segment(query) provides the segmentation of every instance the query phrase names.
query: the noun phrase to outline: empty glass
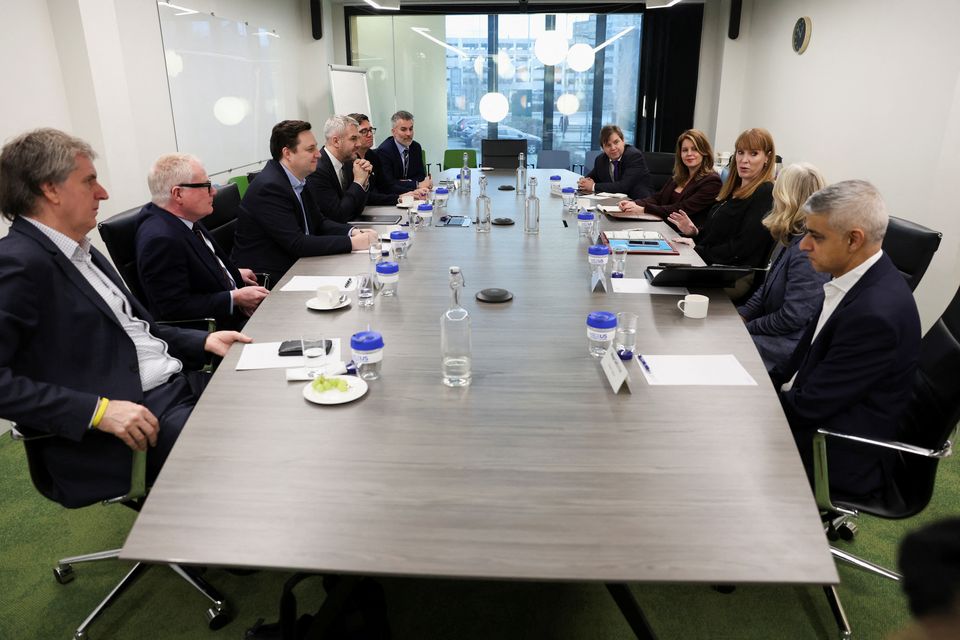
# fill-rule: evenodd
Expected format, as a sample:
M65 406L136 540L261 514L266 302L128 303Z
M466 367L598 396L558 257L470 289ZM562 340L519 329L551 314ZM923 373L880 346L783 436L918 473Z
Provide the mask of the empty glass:
M611 270L611 278L625 278L625 266L627 255L627 248L623 246L617 246L613 248L613 260Z
M636 350L638 315L630 312L619 312L617 316L616 335L615 333L614 345L617 352L623 359L631 359Z
M322 338L307 338L301 337L301 347L303 358L304 367L309 377L314 378L323 373L322 367L325 362L325 352Z
M372 277L369 273L355 274L357 301L358 307L366 307L373 306L374 302L374 290Z

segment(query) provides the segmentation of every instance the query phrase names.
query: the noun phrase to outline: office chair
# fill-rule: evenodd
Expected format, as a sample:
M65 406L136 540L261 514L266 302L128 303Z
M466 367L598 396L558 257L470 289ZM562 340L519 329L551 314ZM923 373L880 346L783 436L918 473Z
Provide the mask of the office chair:
M253 181L260 172L260 170L256 170L256 171L249 172L246 174L248 185L253 182Z
M29 436L12 423L10 433L12 440L23 442L27 457L29 473L36 489L49 500L57 501L52 494L52 480L40 451L41 441L55 436L47 434ZM169 564L171 569L209 600L210 606L206 612L209 629L214 630L220 629L230 621L231 615L228 604L216 589L199 576L195 568ZM130 490L124 496L103 496L100 502L105 505L119 503L139 512L147 495L146 478L146 452L133 452ZM74 633L74 640L86 639L88 628L104 610L115 602L123 591L139 578L150 566L137 561L132 568L82 622ZM73 565L118 557L121 549L113 549L105 551L60 559L53 571L58 584L67 584L74 579Z
M934 231L916 223L890 215L886 233L882 245L882 250L889 256L906 280L911 290L915 290L921 280L941 242L942 233Z
M231 254L234 243L235 227L237 223L241 199L239 184L228 184L218 189L213 201L213 212L202 219L200 223L206 228L217 243L225 252L227 256Z
M477 149L446 149L443 158L442 170L461 168L463 165L463 154L467 152L468 158L468 164L470 168L477 168Z
M655 152L650 152L644 151L643 153L646 164L650 174L651 182L654 192L659 192L672 177L675 160L675 156L673 153Z
M813 441L815 498L824 518L828 537L832 540L841 539L852 540L858 530L851 520L861 512L885 519L904 519L921 512L930 502L934 488L938 462L952 454L951 436L960 421L960 395L957 391L957 381L960 377L960 289L942 315L921 340L919 360L910 401L899 423L897 441L884 441L819 429ZM897 455L886 499L856 500L830 495L826 445L832 438L867 446L896 450ZM895 572L831 546L831 552L835 558L889 579L899 581L901 576ZM842 635L849 638L850 628L834 587L824 587Z
M239 197L242 198L245 194L247 187L248 189L249 183L247 176L234 176L229 178L227 182L232 183L237 185L239 190Z
M569 169L571 165L570 162L570 152L566 150L541 150L538 155L538 168L545 169Z
M520 152L528 156L527 139L482 139L481 144L481 157L484 165L495 169L516 169Z
M581 164L583 176L590 172L593 168L597 158L604 153L602 150L586 150L584 163L582 166Z

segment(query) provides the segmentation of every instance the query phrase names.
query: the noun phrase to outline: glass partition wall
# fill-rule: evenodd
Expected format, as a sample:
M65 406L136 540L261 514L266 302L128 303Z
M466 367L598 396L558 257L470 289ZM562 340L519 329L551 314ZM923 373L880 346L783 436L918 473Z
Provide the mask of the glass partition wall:
M445 149L470 148L480 150L483 138L526 138L531 163L537 163L541 150L569 150L572 163L583 163L586 151L599 148L599 130L606 123L616 123L623 129L626 141L633 144L637 121L642 13L593 14L589 13L552 13L544 14L392 15L350 15L350 64L365 68L378 143L390 136L389 115L402 108L415 114L415 135L427 151L427 162L440 163Z

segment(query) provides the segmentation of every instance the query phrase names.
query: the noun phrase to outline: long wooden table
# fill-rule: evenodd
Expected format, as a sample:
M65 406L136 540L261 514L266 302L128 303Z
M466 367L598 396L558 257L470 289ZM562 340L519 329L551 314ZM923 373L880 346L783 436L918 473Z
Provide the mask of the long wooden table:
M522 197L495 188L513 182L512 171L489 172L495 216L512 216L518 224L479 235L474 228L432 228L418 233L409 259L401 265L398 298L378 298L374 308L317 313L304 308L309 293L272 291L245 329L257 341L277 341L311 334L340 338L347 354L349 335L369 325L383 334L386 345L381 378L360 401L340 406L316 406L302 399L303 382L287 383L282 369L235 372L240 349L233 349L220 366L170 456L120 555L135 560L368 574L568 581L837 584L838 577L787 422L749 335L723 292L713 290L707 319L687 320L676 308L677 297L590 293L586 243L578 238L575 221L548 192L547 176L562 172L566 185L575 182L570 172L540 171L541 232L527 237L522 230ZM733 353L758 383L755 387L648 386L634 362L635 393L614 395L587 351L585 317L594 309L639 313L638 350L646 354ZM444 387L440 375L440 318L449 303L448 266L460 265L466 278L465 303L473 322L473 384L464 390ZM371 268L366 254L301 259L281 281L298 274L351 275ZM643 264L670 260L700 263L693 250L683 246L679 257L628 256L627 277L641 277ZM472 295L485 287L509 288L515 298L507 304L481 304ZM477 187L470 196L451 194L450 212L472 212ZM669 235L673 233L663 223L641 223ZM638 225L603 221L606 228Z

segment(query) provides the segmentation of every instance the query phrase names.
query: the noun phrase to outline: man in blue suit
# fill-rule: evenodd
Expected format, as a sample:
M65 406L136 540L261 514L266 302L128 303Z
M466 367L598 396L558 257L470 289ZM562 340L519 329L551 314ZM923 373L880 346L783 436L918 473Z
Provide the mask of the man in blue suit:
M243 264L257 272L268 272L271 283L276 283L300 257L336 254L366 249L377 236L374 230L357 228L328 219L321 211L309 190L305 190L307 176L315 172L320 152L309 122L287 119L275 125L271 133L270 148L272 158L250 184L241 203L232 258L236 264Z
M331 116L324 125L325 144L320 153L316 170L307 177L306 186L314 200L327 217L338 222L345 223L359 218L367 203L373 169L370 161L356 158L361 139L356 121L348 116Z
M596 158L594 165L586 176L578 180L578 187L581 191L598 193L603 192L627 194L629 199L636 200L648 197L654 193L649 172L642 152L634 147L625 143L623 133L620 126L609 124L601 127L600 142L604 153Z
M807 231L800 244L816 270L834 276L824 287L824 302L816 320L811 322L792 357L784 366L775 368L771 376L781 390L781 401L808 471L812 469L812 439L818 428L882 439L895 439L899 417L909 400L921 339L919 315L910 290L901 274L881 249L889 217L879 192L868 182L856 180L836 183L813 194L803 206ZM883 497L893 454L833 439L828 442L829 475L831 487L837 494L852 497Z
M381 192L400 194L419 189L429 190L432 186L432 180L427 174L423 159L422 146L414 140L414 117L409 111L399 110L391 118L391 137L379 145L377 153L383 167L382 175L378 179Z
M233 342L251 342L247 336L233 331L207 333L158 325L130 293L105 257L91 246L86 234L96 226L98 207L109 196L98 181L89 144L55 129L38 129L12 139L0 151L0 210L12 223L8 235L0 240L0 416L16 421L26 435L49 435L26 442L33 461L39 461L51 478L46 496L72 508L126 493L130 485L132 457L128 449L147 450L148 481L155 477L179 434L209 376L183 367L203 365L205 351L223 356Z
M213 212L213 198L216 193L204 168L198 159L188 154L177 153L161 156L154 164L147 177L152 201L143 207L138 215L136 238L136 258L140 283L147 297L150 310L156 317L165 320L177 320L213 317L219 328L240 329L268 293L267 289L257 285L256 277L250 269L239 269L199 221Z

